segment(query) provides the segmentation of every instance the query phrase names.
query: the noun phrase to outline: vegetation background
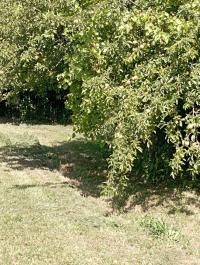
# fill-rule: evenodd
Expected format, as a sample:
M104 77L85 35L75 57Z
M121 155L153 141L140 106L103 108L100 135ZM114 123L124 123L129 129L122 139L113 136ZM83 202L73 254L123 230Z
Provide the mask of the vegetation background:
M0 2L0 40L1 46L0 61L1 69L0 82L2 106L9 113L14 113L22 119L32 119L38 117L54 121L59 117L60 121L72 120L77 132L82 132L86 136L105 145L110 149L108 178L104 189L104 193L120 202L132 184L132 176L145 180L158 181L185 177L193 180L198 179L200 171L200 138L199 134L200 120L200 37L200 5L198 0L173 1L131 0L111 0L66 1L62 0L46 1L27 1L8 0Z

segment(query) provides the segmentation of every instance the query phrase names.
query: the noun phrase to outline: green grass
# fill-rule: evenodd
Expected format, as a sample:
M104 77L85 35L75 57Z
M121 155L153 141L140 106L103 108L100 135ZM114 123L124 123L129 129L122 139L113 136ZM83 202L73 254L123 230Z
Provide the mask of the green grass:
M133 193L126 206L126 212L120 214L112 213L108 202L100 196L101 186L105 180L106 172L106 150L80 137L71 141L72 130L71 126L27 125L13 125L8 123L0 125L0 260L0 264L7 265L44 265L48 264L55 265L154 265L190 264L195 265L200 264L200 203L199 194L193 190L188 191L175 188L148 187L138 183L133 188Z
M163 219L159 219L148 216L145 216L141 221L141 226L148 231L149 231L150 234L157 238L173 240L174 241L179 241L181 240L181 236L179 231L175 229L171 226L166 223L165 222Z

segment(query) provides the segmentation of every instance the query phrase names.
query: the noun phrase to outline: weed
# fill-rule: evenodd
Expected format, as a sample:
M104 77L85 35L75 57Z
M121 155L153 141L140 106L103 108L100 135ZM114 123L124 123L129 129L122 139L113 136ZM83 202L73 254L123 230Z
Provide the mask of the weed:
M172 226L167 224L163 219L158 219L153 217L145 216L140 222L141 227L142 227L146 230L152 235L157 238L163 238L175 241L179 241L181 236L179 231Z

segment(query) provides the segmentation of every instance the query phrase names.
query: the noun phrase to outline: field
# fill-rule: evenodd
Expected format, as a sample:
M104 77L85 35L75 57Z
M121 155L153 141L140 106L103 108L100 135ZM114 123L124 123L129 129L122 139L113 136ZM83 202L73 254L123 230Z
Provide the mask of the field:
M134 191L126 207L126 211L120 213L112 212L110 205L100 194L101 186L105 178L106 172L105 151L97 145L86 140L81 136L71 139L72 127L56 125L35 125L0 123L0 264L7 265L123 265L200 265L200 201L199 192L192 190L186 190L175 187L161 187L153 188L136 183L134 187Z

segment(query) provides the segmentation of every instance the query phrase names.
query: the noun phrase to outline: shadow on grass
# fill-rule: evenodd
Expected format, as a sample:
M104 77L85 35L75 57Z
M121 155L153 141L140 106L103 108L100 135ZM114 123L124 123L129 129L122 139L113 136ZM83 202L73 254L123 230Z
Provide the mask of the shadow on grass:
M75 188L76 187L77 189L77 186L72 184L73 182L73 180L71 184L70 185L69 181L64 181L60 182L47 182L43 184L30 184L14 185L13 188L16 189L21 190L25 190L30 188L47 187L53 188L57 188L58 186L61 187L66 188L64 187L69 186L73 188Z
M163 182L159 184L154 184L150 182L145 183L135 179L134 184L130 189L128 193L129 197L128 203L126 203L125 210L127 211L134 208L142 212L146 212L150 209L155 209L159 207L163 208L167 210L167 214L174 215L172 214L182 213L186 215L192 215L199 211L200 207L200 196L199 180L198 182L182 180L175 180L177 181L171 179L167 182Z
M68 142L62 142L58 143L54 146L47 146L38 144L27 146L9 146L0 148L0 162L5 164L8 168L16 170L22 170L27 169L31 170L40 169L50 171L58 170L62 175L64 180L59 182L50 182L42 184L25 185L16 185L12 187L16 189L23 190L38 187L48 187L53 188L70 186L78 189L83 196L91 196L96 197L100 196L102 182L106 181L107 167L106 159L109 151L92 142L81 139ZM129 190L129 199L126 201L124 209L127 211L134 208L144 212L162 206L166 209L168 214L182 213L188 215L195 214L195 210L200 208L200 189L195 185L191 186L191 182L186 183L182 181L172 181L167 184L165 183L157 185L149 183L145 184L141 180L135 179Z
M106 162L107 150L92 142L84 140L75 140L70 142L62 142L58 143L54 146L47 146L38 144L27 146L9 146L0 148L0 162L5 164L10 169L23 171L24 169L33 170L38 169L50 171L58 170L67 181L56 183L46 183L38 186L50 186L52 187L56 185L63 186L67 184L73 187L76 187L81 190L83 196L94 196L96 197L100 195L100 187L105 178L107 165ZM33 188L38 185L15 185L14 188L23 189Z

